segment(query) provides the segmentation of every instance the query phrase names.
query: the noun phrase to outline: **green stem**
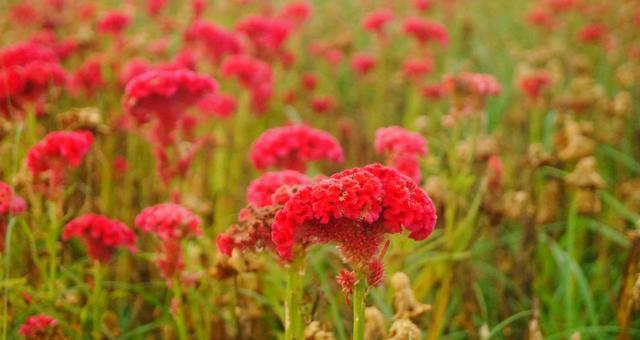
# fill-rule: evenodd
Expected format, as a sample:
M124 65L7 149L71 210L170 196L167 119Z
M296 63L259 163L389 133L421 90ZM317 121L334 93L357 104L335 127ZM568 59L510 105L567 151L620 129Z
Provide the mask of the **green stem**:
M172 287L174 300L176 304L176 309L174 315L174 319L176 323L178 334L180 340L185 340L189 339L186 326L182 304L183 304L182 293L180 285L179 279L175 278L173 282Z
M302 256L296 256L293 261L289 264L285 308L285 340L297 340L302 338L302 314L300 309L304 285L304 255Z
M93 308L92 327L92 334L94 339L102 339L102 282L103 278L101 264L99 260L94 260L93 266L94 284L93 302L92 304Z
M8 224L6 231L6 235L4 249L4 267L3 274L5 285L3 291L3 334L3 339L7 339L8 325L8 294L10 274L10 263L11 243L11 239L14 226L16 221L14 218L10 218Z
M364 334L365 328L365 309L366 305L365 303L367 283L365 277L360 273L358 273L358 280L354 288L352 297L353 311L353 340L365 340Z

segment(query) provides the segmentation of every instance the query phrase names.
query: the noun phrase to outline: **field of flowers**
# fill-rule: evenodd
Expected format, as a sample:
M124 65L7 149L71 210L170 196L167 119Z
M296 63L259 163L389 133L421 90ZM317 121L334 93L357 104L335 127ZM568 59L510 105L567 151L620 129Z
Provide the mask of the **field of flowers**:
M550 339L640 339L640 93L640 3L636 0L119 0L4 0L0 6L0 339L283 339L287 340Z

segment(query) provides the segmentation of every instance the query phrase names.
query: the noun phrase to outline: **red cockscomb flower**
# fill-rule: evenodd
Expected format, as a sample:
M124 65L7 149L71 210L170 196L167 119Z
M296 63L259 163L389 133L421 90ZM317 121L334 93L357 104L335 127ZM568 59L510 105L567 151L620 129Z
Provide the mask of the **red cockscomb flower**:
M200 227L200 219L187 209L177 204L159 204L145 209L135 218L135 226L143 231L157 235L161 242L161 250L156 262L160 270L162 277L169 281L179 275L184 266L180 244L182 240L192 236L199 236L203 233Z
M412 80L418 80L422 78L426 75L433 71L434 67L434 62L429 56L424 58L413 58L406 60L403 64L402 69L403 73L407 79Z
M421 89L421 93L423 97L430 99L436 100L441 98L446 94L446 90L442 83L437 83L435 84L424 84Z
M416 9L422 11L427 11L430 7L431 9L432 4L431 0L413 0L413 4Z
M43 95L51 86L65 84L66 76L55 55L54 51L42 45L31 43L19 43L0 49L0 113L11 118L12 108L19 112L23 111L26 104L39 105Z
M258 169L262 170L272 167L295 170L303 172L306 168L306 164L311 161L328 160L335 162L342 162L344 157L342 148L336 139L325 131L314 129L305 125L291 125L270 129L263 133L253 144L250 151L249 158L254 166Z
M366 75L374 69L377 63L377 61L375 57L371 55L364 53L358 53L353 56L351 60L351 64L350 65L352 70L353 70L358 74L362 76Z
M599 42L603 41L606 36L608 29L606 25L597 23L592 23L583 27L578 33L580 40L586 43L592 43Z
M200 101L204 96L217 91L217 83L209 77L187 70L181 70L152 70L135 77L127 84L123 100L124 107L136 120L139 124L143 124L155 118L158 122L161 133L171 132L186 109Z
M317 86L318 80L317 76L314 73L308 72L304 74L303 73L301 80L301 84L303 88L307 91L311 92L315 90Z
M386 233L398 233L405 229L410 231L410 237L416 240L421 240L429 236L433 230L437 219L435 207L428 195L409 178L390 168L378 164L374 164L361 168L350 169L336 174L327 179L300 188L287 202L277 214L272 229L272 237L278 254L286 260L292 260L297 252L314 243L335 243L346 261L358 270L365 273L373 279L369 282L379 281L382 267L381 263L374 265L370 264L379 261L384 252L383 245Z
M284 185L297 185L310 183L311 181L307 176L297 171L291 170L281 170L283 171L267 172L263 174L257 179L251 182L246 193L248 204L258 207L262 207L274 204L273 196L280 187Z
M58 190L64 181L65 171L77 167L88 152L93 142L93 135L87 131L56 131L48 134L40 141L30 148L27 154L26 163L28 168L34 177L39 178L43 176L47 176L48 186L44 191L51 196L55 196Z
M380 36L384 35L384 28L389 22L393 20L394 16L393 11L386 9L380 9L366 15L361 22L362 29L373 32Z
M287 21L280 19L251 15L240 20L236 26L236 31L246 36L251 43L253 54L259 57L268 59L282 55L283 50L283 46L290 33L291 29L290 25Z
M24 337L28 339L48 339L53 333L53 329L57 326L58 322L56 319L48 315L42 314L29 316L24 323L20 326L19 330L19 334Z
M268 106L269 101L273 93L273 85L272 72L270 66L266 63L260 60L244 55L236 55L228 58L222 65L222 74L228 77L232 76L236 77L243 86L250 92L251 106L254 112L260 114L265 112Z
M0 181L0 252L4 250L5 242L5 237L8 221L11 216L20 214L26 211L27 206L25 201L21 197L14 193L13 189L7 184Z
M156 16L165 9L168 3L168 0L147 0L146 5L146 9L149 16L154 17Z
M215 62L221 62L225 56L238 54L242 52L242 47L239 39L236 33L227 30L212 23L202 20L196 20L190 25L185 34L185 40L189 42L194 42L200 45Z
M312 109L315 113L322 114L333 110L336 108L337 104L335 100L332 96L326 95L316 96L311 99L310 105Z
M116 10L105 13L98 23L98 32L114 35L119 35L123 33L126 28L130 25L131 21L130 17L126 12Z
M442 46L446 46L448 43L448 34L446 29L443 25L420 18L415 17L406 18L403 24L403 32L408 35L414 37L419 44L424 45L432 41L436 41Z
M527 14L527 20L532 24L541 28L545 29L549 29L555 27L556 21L552 14L547 9L541 8L532 8Z
M528 75L519 80L518 84L518 88L524 92L528 97L534 100L540 97L543 91L551 84L552 80L550 75L546 72L540 71Z
M224 118L228 118L235 112L237 108L237 104L235 99L233 96L220 93L214 93L216 94L209 95L202 99L198 104L198 109L205 114L217 117Z
M406 130L398 126L390 126L392 127L381 128L376 131L375 146L376 152L387 156L387 162L397 170L411 178L416 182L419 182L421 177L419 165L419 157L424 157L427 153L427 144L425 139L417 133Z
M305 1L293 1L283 7L278 16L280 18L288 22L292 25L297 27L300 26L310 18L312 14L313 10L311 4Z
M117 247L124 247L133 252L137 251L135 244L137 239L136 235L122 222L108 218L104 216L90 213L74 219L66 225L62 237L65 241L71 238L76 237L83 239L88 251L88 255L94 260L106 263L111 259Z
M85 61L71 76L69 87L73 93L78 93L82 92L86 97L92 97L94 92L104 87L105 83L102 76L102 61L98 58L92 58Z

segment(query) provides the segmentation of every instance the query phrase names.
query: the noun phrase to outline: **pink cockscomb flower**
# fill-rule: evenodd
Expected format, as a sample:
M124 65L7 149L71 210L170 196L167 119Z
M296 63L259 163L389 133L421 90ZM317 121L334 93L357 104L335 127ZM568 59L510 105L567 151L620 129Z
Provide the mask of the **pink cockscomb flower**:
M81 93L88 97L92 97L96 91L100 90L105 86L105 82L102 76L102 61L98 58L92 58L85 61L71 76L69 87L72 93Z
M226 59L221 68L223 75L227 77L236 77L241 84L250 92L251 106L252 110L257 114L261 114L265 112L268 107L269 101L273 93L273 79L271 67L266 63L262 61L246 55L235 55Z
M96 261L106 263L112 258L116 248L121 247L127 248L130 252L136 252L136 235L122 222L108 218L104 216L91 213L74 219L66 225L62 237L65 241L75 237L83 239L87 249L89 257Z
M106 13L102 16L98 23L98 31L102 33L114 35L121 35L124 31L131 23L131 17L127 13L118 10L114 10Z
M263 174L257 179L251 182L246 193L248 203L257 207L261 207L275 204L274 203L273 196L280 187L284 185L298 185L311 183L311 181L307 176L297 171L291 170L281 170L283 171L267 172Z
M423 58L412 58L407 60L403 63L402 70L405 77L410 80L420 80L426 75L432 72L434 68L434 63L430 56Z
M221 62L225 56L238 54L242 52L242 47L238 35L234 32L229 31L212 23L202 20L196 20L190 25L185 34L185 40L196 44L203 49L214 62Z
M428 237L434 229L437 217L435 207L428 195L409 178L390 168L378 164L374 164L361 168L354 168L336 174L327 179L302 187L291 197L277 214L272 229L272 238L278 253L284 260L290 260L304 252L306 247L315 243L335 243L340 251L345 261L358 271L366 274L371 284L379 283L382 272L381 258L384 254L386 234L398 233L405 229L410 232L409 237L419 241Z
M55 327L58 325L58 321L54 318L48 315L44 314L29 316L24 323L20 326L19 330L19 334L24 337L28 339L48 339L52 338L55 331Z
M378 154L386 155L388 164L407 176L411 178L416 182L419 182L421 178L419 163L419 158L426 156L428 150L426 141L420 134L406 130L398 126L390 126L392 127L381 128L376 131L375 149Z
M43 191L50 196L55 196L63 183L66 171L77 167L90 149L93 142L93 135L87 131L57 131L50 133L37 143L28 151L26 161L27 166L33 176L37 179L46 179L48 186Z
M431 0L413 0L413 6L418 10L422 11L426 11L431 8L432 4L433 5Z
M282 55L284 44L289 36L291 31L291 27L288 21L280 19L253 15L249 15L239 21L236 27L236 31L246 36L251 43L252 54L261 58L269 59Z
M524 76L518 82L518 88L526 94L530 98L534 100L538 99L546 88L552 84L552 78L547 72L541 71Z
M305 1L293 1L283 7L278 16L279 18L284 20L291 24L292 26L297 27L301 26L304 23L312 16L313 10L311 4Z
M375 57L369 54L363 53L358 53L353 56L350 63L351 69L357 73L357 74L362 76L366 75L372 71L376 67L377 61Z
M425 45L433 40L442 46L447 46L449 38L446 28L443 25L420 18L416 17L409 17L403 23L403 32L408 35L413 36L420 45Z
M268 130L261 135L253 144L250 151L249 157L254 167L260 170L264 170L270 167L282 169L289 169L304 172L308 162L314 161L327 160L335 162L342 162L344 157L342 148L337 140L327 132L309 127L305 125L289 125Z
M310 104L311 108L315 113L322 114L334 110L337 106L336 100L332 96L326 95L319 95L321 96L316 96L312 98Z
M62 85L66 82L66 75L59 63L54 51L42 45L31 43L20 43L0 49L0 115L11 118L15 109L21 115L27 105L40 105L44 94L51 86Z
M206 96L197 105L199 110L204 113L204 114L221 118L228 118L236 111L237 107L237 103L234 97L230 95L220 93L217 93Z
M370 31L380 36L384 36L384 28L389 22L393 20L394 16L393 11L386 9L380 9L366 15L361 21L361 25L364 30Z
M181 241L192 236L199 236L203 233L200 227L201 222L199 218L187 209L177 204L166 203L168 204L160 204L146 208L139 213L135 219L135 226L141 230L148 233L155 234L159 239L161 243L161 248L156 261L162 276L169 282L180 274L184 266L181 248Z
M147 0L146 5L146 9L149 16L154 17L156 16L167 7L168 3L168 0Z
M27 205L23 198L18 195L14 192L12 187L5 183L0 181L0 252L4 250L5 242L5 236L8 222L10 217L16 215L20 214L26 211Z

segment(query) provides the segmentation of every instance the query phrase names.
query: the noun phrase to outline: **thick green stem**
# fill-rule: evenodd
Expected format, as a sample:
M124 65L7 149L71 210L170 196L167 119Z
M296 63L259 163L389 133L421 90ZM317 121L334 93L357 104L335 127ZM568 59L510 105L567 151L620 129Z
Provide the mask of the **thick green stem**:
M93 268L94 282L94 287L92 307L93 307L92 314L93 312L92 323L92 334L94 339L102 339L102 280L103 280L101 264L99 260L94 260Z
M188 335L185 321L184 316L182 296L182 291L180 285L179 279L174 279L172 287L173 291L173 296L175 305L174 318L178 332L178 336L180 340L185 340L189 339Z
M365 340L364 334L365 332L365 309L366 305L365 303L367 284L366 280L360 272L358 275L358 280L354 288L352 297L353 311L353 340Z
M303 294L304 282L304 256L296 256L293 261L289 264L285 308L285 340L297 340L302 338L302 314L300 309Z

